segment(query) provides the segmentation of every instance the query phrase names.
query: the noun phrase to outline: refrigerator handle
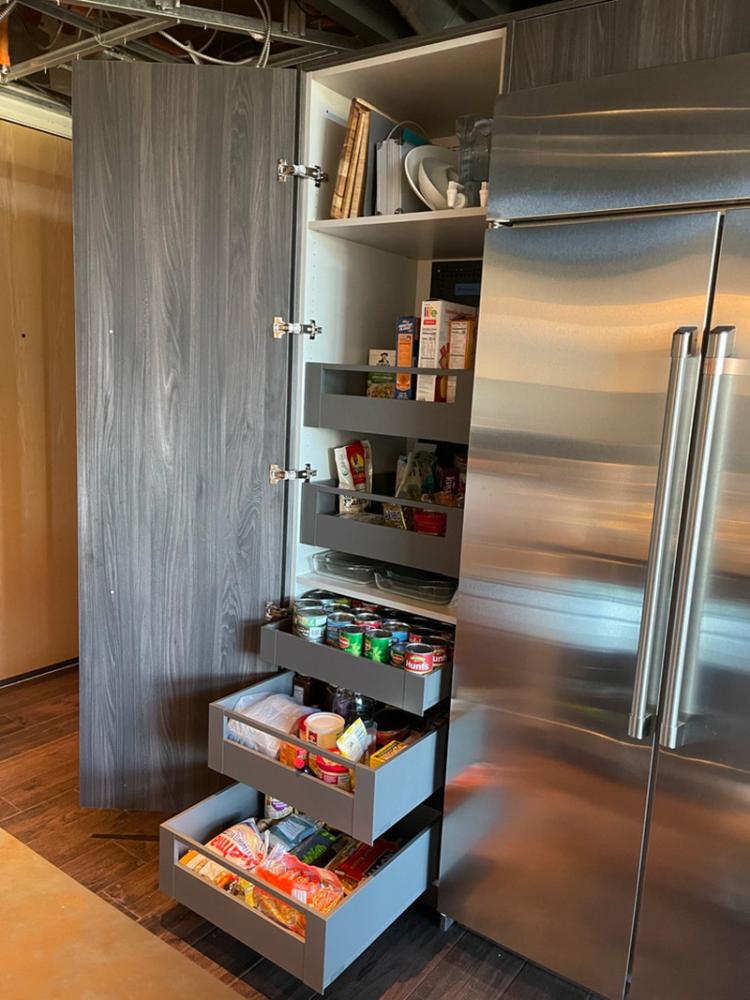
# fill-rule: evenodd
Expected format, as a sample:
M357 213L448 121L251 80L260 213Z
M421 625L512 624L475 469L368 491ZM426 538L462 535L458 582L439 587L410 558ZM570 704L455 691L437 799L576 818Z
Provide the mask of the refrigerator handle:
M726 390L729 367L726 363L733 349L735 327L719 326L709 334L699 397L691 475L675 599L673 628L668 657L663 709L658 742L666 749L675 749L682 744L684 724L680 717L684 683L691 677L697 649L699 627L704 595L706 570L709 561L706 549L708 542L707 530L713 522L718 484L718 454L721 447L721 430L726 412Z
M697 352L697 327L680 327L673 335L663 430L658 463L653 515L633 692L627 733L632 739L643 740L650 736L653 730L658 678L656 674L663 660L670 599L673 584L677 535L685 482L689 434L694 412L701 355Z

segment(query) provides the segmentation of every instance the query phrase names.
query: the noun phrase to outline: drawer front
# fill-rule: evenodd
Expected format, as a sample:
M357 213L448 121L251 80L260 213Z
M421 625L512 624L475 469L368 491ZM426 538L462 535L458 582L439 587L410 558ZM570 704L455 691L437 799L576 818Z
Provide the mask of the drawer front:
M281 672L276 676L212 704L209 710L209 767L250 787L260 789L369 844L443 786L447 745L447 725L430 731L390 761L374 770L364 765L351 765L355 778L355 790L349 793L310 775L300 774L280 762L229 738L228 722L233 719L309 750L309 744L238 715L233 710L240 697L262 690L292 692L293 677L291 673ZM315 750L325 756L336 757L326 751Z
M240 819L262 812L262 797L253 789L236 784L203 801L163 824L160 831L160 889L315 989L321 992L365 950L400 914L426 890L435 876L438 844L438 813L423 806L405 819L393 833L404 838L403 846L383 868L325 917L257 881L262 886L306 914L306 935L302 939L179 864L179 858L189 849L198 850L213 858L217 857L201 847L204 841ZM219 857L220 864L253 881L252 876Z
M366 694L373 698L416 715L421 715L451 695L452 667L447 666L426 675L420 675L386 664L374 662L364 657L351 655L323 644L314 643L291 634L289 621L264 626L261 630L260 655L265 662L286 668L320 680Z

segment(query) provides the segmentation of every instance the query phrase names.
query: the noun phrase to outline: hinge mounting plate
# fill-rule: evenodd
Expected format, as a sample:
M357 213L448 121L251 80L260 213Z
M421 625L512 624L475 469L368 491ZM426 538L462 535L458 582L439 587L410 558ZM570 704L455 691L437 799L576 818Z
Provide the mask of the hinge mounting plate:
M302 470L286 470L276 464L271 465L269 471L269 478L271 485L276 485L283 482L295 480L299 480L310 481L313 477L317 475L317 470L312 468L308 462Z
M328 181L328 174L318 165L309 165L289 163L285 158L279 158L277 162L277 180L282 183L285 183L288 177L299 177L313 180L316 188L319 188L322 182Z
M282 339L286 334L307 335L313 341L317 335L322 334L322 327L313 320L307 323L293 323L285 321L282 316L274 316L272 326L274 339Z

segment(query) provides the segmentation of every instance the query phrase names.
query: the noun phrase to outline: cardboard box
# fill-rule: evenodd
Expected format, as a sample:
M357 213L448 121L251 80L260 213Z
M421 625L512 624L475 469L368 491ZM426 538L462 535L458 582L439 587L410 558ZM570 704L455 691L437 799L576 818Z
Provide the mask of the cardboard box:
M450 321L450 332L448 369L460 369L467 370L473 368L474 364L476 337L476 317L467 317ZM457 380L449 377L447 388L447 403L455 402Z
M476 317L466 317L451 321L449 337L449 369L471 369L474 365L476 338Z
M418 316L402 316L397 319L397 327L396 367L408 368L417 366L419 354L419 333L420 321ZM414 399L416 379L414 375L401 373L396 375L395 392L395 399Z
M454 320L477 314L474 307L441 300L427 300L422 303L419 355L418 366L428 368L449 368L450 323ZM416 398L422 401L448 401L448 378L438 376L418 375Z
M388 373L387 369L395 367L396 361L396 351L388 349L370 349L368 365L383 367L384 372L369 372L367 379L367 396L381 398L393 398L395 385L395 373Z

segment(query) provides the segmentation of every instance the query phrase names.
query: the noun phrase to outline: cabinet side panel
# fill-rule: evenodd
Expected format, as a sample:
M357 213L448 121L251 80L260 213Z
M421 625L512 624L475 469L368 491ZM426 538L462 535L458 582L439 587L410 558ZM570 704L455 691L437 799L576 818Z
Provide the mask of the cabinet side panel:
M213 780L206 766L208 703L264 669L257 655L264 601L281 592L283 491L268 484L268 465L284 454L288 351L270 337L270 318L288 309L293 186L275 184L275 160L294 144L295 80L289 71L84 62L75 72L75 250L76 254L81 672L81 790L85 805L175 809L206 795Z

